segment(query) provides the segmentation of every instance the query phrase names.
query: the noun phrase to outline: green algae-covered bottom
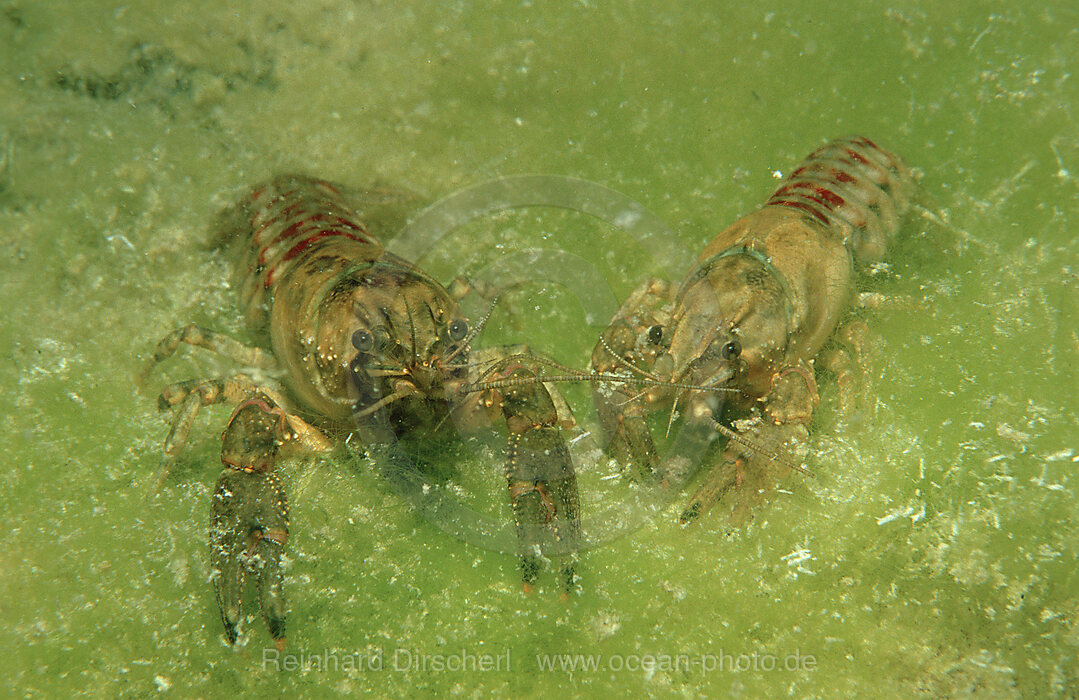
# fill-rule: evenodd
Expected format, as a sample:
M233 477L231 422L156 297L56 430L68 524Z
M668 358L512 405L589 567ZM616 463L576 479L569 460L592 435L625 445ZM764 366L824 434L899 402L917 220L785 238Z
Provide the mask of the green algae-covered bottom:
M4 486L0 491L0 693L21 696L307 696L370 690L382 695L746 696L1068 696L1079 684L1076 377L1079 196L1075 8L1063 0L1029 8L995 3L754 3L578 3L198 2L10 2L0 5L0 352ZM361 460L340 456L283 467L293 509L287 583L291 604L288 647L277 657L261 620L250 619L244 647L226 647L208 576L207 529L226 406L204 410L187 451L158 495L145 499L166 434L153 395L164 382L233 372L227 362L193 349L166 364L140 395L131 379L161 335L193 321L250 341L229 286L229 262L208 247L214 215L245 186L284 170L414 193L412 204L367 211L373 232L388 240L423 206L478 182L526 173L582 178L622 192L668 225L678 249L692 255L723 227L760 204L803 155L829 138L864 133L921 170L920 203L886 262L862 274L863 288L908 301L861 314L874 336L860 398L843 414L835 384L824 380L807 463L815 479L792 473L774 492L737 494L697 525L677 527L678 500L639 527L580 554L579 591L563 603L550 569L526 597L512 557L459 542L412 512ZM508 256L538 248L579 260L606 283L605 296L583 298L543 268L498 306L482 343L528 342L567 364L583 367L614 303L674 260L583 214L535 208L488 215L454 230L417 261L440 280L481 275ZM436 470L475 508L508 519L499 453L462 443L431 447ZM585 519L633 490L588 438L574 444ZM586 431L595 429L588 388L571 386L566 393Z

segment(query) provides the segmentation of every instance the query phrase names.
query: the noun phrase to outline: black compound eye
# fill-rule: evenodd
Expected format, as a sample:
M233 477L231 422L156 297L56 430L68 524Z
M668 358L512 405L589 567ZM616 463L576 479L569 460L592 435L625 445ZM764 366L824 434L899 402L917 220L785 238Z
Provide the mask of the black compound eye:
M467 322L461 319L456 319L450 323L448 331L449 338L454 341L460 341L468 334L468 326Z
M741 344L737 339L733 339L722 346L720 353L723 358L729 361L735 359L741 354L742 348Z
M653 325L648 332L648 339L651 344L657 345L663 340L663 327L660 325Z
M355 349L361 352L368 352L373 348L374 342L374 338L370 331L366 329L359 329L352 334L351 339L351 343Z

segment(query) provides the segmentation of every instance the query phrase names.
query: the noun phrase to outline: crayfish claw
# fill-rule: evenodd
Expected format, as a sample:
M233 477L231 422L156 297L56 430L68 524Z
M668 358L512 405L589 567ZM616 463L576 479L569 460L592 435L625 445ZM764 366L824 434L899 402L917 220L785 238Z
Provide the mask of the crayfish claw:
M731 489L741 485L745 464L741 457L729 462L724 462L715 466L709 473L705 475L703 481L679 516L680 525L688 525L702 515L709 511L720 498ZM731 469L733 465L733 475Z
M282 544L275 542L268 548L273 551L262 553L262 565L258 572L259 606L271 636L279 650L283 649L285 643L286 629L287 602L285 596L281 556Z
M508 490L517 530L524 587L526 591L531 589L539 572L544 554L553 552L564 558L563 571L567 591L573 587L573 560L580 538L579 499L575 472L569 451L559 429L557 412L548 390L541 384L530 383L512 387L502 395L502 409L509 431L506 467ZM531 375L528 370L516 367L510 374Z
M247 574L254 574L258 589L258 603L272 638L282 644L285 637L286 602L283 582L282 555L288 532L288 511L286 497L279 481L273 474L225 469L218 480L214 495L210 536L213 583L227 640L232 644L236 643L242 616L242 598Z
M242 536L232 525L226 502L233 498L227 479L230 473L224 472L218 482L214 496L213 519L210 533L212 570L211 577L227 641L231 646L238 640L242 614L242 596L244 581L244 565L242 561L242 553L245 548L246 534Z
M242 620L242 599L246 576L254 573L258 591L259 607L276 646L284 648L287 606L283 583L282 556L288 535L289 516L287 499L282 483L273 471L280 428L280 413L261 400L251 400L237 409L223 434L222 462L226 465L217 482L213 498L210 534L212 579L227 641L232 645L237 641Z

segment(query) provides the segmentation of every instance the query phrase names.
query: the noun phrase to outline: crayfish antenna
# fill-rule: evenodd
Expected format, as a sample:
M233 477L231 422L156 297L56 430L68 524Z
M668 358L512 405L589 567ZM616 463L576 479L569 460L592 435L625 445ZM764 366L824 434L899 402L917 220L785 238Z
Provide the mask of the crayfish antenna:
M460 392L467 393L539 383L584 382L607 382L637 386L674 388L690 391L717 392L737 392L741 390L728 387L689 384L649 378L610 374L575 371L569 374L559 375L539 375L532 377L521 377L474 382L461 387Z
M401 399L416 393L416 389L410 386L405 390L397 391L354 413L354 419L364 418Z
M796 471L810 477L815 477L815 474L802 466L794 463L780 456L777 452L751 440L740 433L715 421L712 421L712 428L730 439L759 454L768 456L770 461L776 462L794 471Z
M619 355L611 348L601 333L598 340L611 356L620 364L632 371L646 378L657 381L662 381L653 374L633 364Z

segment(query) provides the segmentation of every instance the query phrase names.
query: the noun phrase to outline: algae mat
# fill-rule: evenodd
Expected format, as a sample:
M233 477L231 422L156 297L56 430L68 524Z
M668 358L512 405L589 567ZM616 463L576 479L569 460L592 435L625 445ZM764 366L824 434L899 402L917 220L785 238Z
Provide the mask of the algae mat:
M5 487L0 493L0 613L4 695L326 696L332 693L592 696L631 692L658 696L789 695L1069 696L1079 683L1079 584L1076 580L1076 404L1079 139L1075 110L1079 13L1071 3L859 3L647 3L189 2L4 2L0 6L0 284ZM581 554L579 592L561 603L549 572L531 596L523 596L512 558L460 542L420 519L359 461L337 458L296 463L285 470L292 499L289 669L267 661L268 637L256 618L241 649L225 647L208 578L206 531L224 407L201 415L190 448L156 499L143 500L166 430L150 396L137 394L130 378L166 331L193 321L249 340L229 285L228 262L208 246L214 213L244 187L275 172L294 171L414 193L411 205L373 214L373 228L388 239L424 206L480 182L526 173L586 179L633 199L670 228L676 248L693 253L729 222L758 205L797 161L825 139L865 133L921 169L921 203L887 262L863 279L865 288L916 302L863 314L874 336L862 401L853 413L840 412L837 386L825 383L811 443L812 480L794 474L738 521L721 510L689 529L676 526L677 502L635 530ZM611 302L674 260L587 216L535 208L486 216L449 233L421 262L439 280L491 270L503 256L541 248L587 262L608 286L597 302L538 272L493 318L483 344L530 342L568 365L584 366ZM498 455L449 446L447 476L491 512L509 517L498 486ZM630 486L585 441L575 444L585 512L596 512ZM226 373L228 362L190 351L155 375L155 382ZM593 426L587 389L567 391L583 426Z

